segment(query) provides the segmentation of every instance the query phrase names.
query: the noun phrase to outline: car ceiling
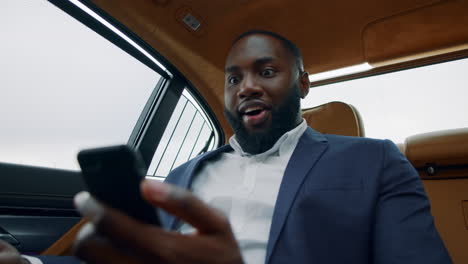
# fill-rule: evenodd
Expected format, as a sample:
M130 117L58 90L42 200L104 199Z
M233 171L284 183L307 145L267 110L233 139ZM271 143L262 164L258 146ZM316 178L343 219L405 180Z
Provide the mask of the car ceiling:
M373 74L394 69L412 67L454 58L464 57L468 55L468 0L357 0L353 1L345 0L310 1L298 0L259 0L255 1L239 0L136 0L132 1L120 0L92 0L93 3L123 24L154 48L177 68L194 86L209 103L226 131L227 125L222 117L224 77L223 70L225 57L232 41L238 34L251 29L271 30L285 36L297 44L302 50L306 70L312 74L368 62L375 68L368 74ZM191 14L202 23L198 30L193 31L181 21L187 14Z

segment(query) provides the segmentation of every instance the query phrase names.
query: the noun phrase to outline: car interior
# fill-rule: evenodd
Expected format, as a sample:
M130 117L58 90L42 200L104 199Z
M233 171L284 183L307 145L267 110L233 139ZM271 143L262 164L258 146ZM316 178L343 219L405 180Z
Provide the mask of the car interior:
M223 114L224 63L226 55L234 38L247 30L258 29L273 31L290 39L301 48L305 70L310 74L311 86L310 98L314 96L314 90L326 89L335 84L345 84L456 62L462 62L468 58L468 0L385 0L381 1L361 0L356 1L334 0L330 1L276 0L239 1L141 0L130 1L118 0L48 0L44 3L54 8L54 12L72 19L158 76L143 96L124 142L139 150L148 168L148 176L162 181L169 171L191 158L225 144L233 133ZM24 254L69 255L71 246L80 226L85 222L74 209L72 201L74 195L85 188L78 169L6 160L1 157L10 155L7 149L0 155L0 238L12 244ZM454 263L468 263L468 123L459 122L457 126L408 134L394 142L419 173L430 201L435 223ZM325 102L303 107L303 115L309 126L322 133L361 137L373 137L367 123L368 117L355 103L333 99ZM404 101L422 114L447 109L452 102L429 102L430 92L412 93L414 82L403 88L407 91L396 95L402 100L392 101L392 109L400 108ZM443 119L451 120L457 115L468 121L466 112L460 111L443 114ZM453 95L466 102L466 86ZM467 79L445 80L440 76L442 84L450 85ZM402 121L400 125L392 125L393 129L402 130L408 123ZM68 51L86 46L83 42L78 42ZM29 47L12 42L12 49ZM446 87L441 87L441 93L454 93ZM382 115L379 120L384 123L390 118ZM424 116L436 124L440 119ZM131 80L127 86L137 92ZM371 104L374 99L369 96L365 99ZM371 88L378 91L381 85ZM184 123L186 128L177 130ZM34 40L26 44L34 46Z

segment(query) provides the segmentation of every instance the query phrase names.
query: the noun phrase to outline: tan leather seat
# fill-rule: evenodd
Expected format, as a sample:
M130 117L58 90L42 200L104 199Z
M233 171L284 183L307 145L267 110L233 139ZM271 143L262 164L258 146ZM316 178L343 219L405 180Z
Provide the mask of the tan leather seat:
M405 143L405 153L408 159L418 171L423 180L423 183L430 200L432 212L437 227L453 259L454 263L468 263L468 128L464 128L427 133L408 137Z
M365 136L363 124L362 120L357 110L352 105L341 102L334 101L334 102L327 103L316 107L303 110L303 116L309 126L322 133L329 134L364 137Z

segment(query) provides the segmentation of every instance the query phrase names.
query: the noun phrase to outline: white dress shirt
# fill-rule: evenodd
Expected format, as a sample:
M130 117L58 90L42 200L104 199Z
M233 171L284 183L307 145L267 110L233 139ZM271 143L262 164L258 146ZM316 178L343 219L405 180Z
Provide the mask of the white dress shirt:
M234 151L220 154L219 158L204 165L193 181L192 190L196 196L211 206L223 212L228 218L232 226L233 231L241 250L244 261L249 264L257 264L264 263L266 256L266 250L273 213L279 189L286 167L299 139L307 128L305 119L301 124L285 134L276 142L272 148L263 153L254 155L244 152L235 138L235 136L231 137L229 141ZM183 233L190 233L194 229L187 224L183 224L179 230Z

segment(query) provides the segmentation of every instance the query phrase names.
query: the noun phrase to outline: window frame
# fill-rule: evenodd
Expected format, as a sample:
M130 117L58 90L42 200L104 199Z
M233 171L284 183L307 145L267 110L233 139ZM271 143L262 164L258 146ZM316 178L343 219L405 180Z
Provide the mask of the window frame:
M179 99L182 95L183 90L187 89L198 104L200 108L208 118L212 127L218 138L218 141L215 147L219 147L225 142L225 136L219 122L214 113L205 100L189 81L167 60L154 49L122 24L88 0L80 0L80 2L103 18L109 23L123 33L167 69L162 69L150 59L132 45L110 29L71 2L60 0L47 0L52 4L57 7L112 43L162 76L155 87L150 97L144 107L128 140L127 144L135 148L140 151L146 166L148 169L160 141Z
M214 149L222 143L219 133L216 131L213 119L207 116L206 110L201 107L200 103L188 88L186 87L177 101L177 104L171 116L165 131L161 138L161 141L158 145L149 166L146 177L153 177L161 180L167 177L168 173L178 166L199 155ZM192 126L198 115L201 119L201 125L198 129L198 133L192 137L188 137L191 131ZM179 160L182 149L188 145L191 149L188 157ZM180 121L190 115L190 126L184 127ZM171 163L167 173L161 174L157 174L161 166L167 170L167 162ZM183 140L178 140L174 135L182 130ZM175 157L166 159L166 153L175 153ZM186 139L195 139L193 145L190 143L186 145ZM176 152L174 152L173 146L178 146ZM206 142L202 145L200 145L201 142ZM193 152L197 146L197 151ZM205 129L209 130L204 133ZM193 110L189 110L191 106ZM203 136L209 136L206 138Z

